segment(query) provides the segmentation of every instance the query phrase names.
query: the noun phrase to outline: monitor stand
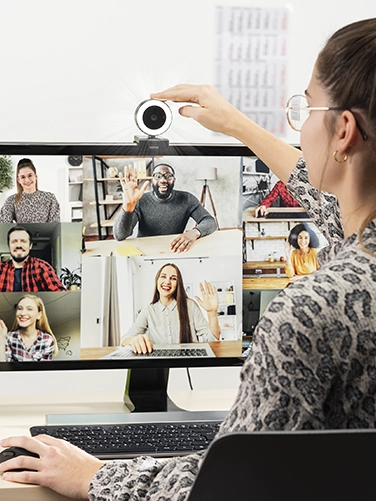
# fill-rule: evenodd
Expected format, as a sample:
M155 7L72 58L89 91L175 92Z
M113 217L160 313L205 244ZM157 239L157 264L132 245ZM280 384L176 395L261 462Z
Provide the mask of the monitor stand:
M169 372L169 368L137 368L128 370L124 396L124 402L125 408L123 413L77 414L46 414L46 425L91 424L101 424L143 422L200 421L223 421L228 411L189 411L181 409L169 398L167 391Z
M124 395L124 403L130 412L155 412L178 411L182 411L169 397L167 392L169 373L169 368L138 368L129 370L128 371L126 385Z

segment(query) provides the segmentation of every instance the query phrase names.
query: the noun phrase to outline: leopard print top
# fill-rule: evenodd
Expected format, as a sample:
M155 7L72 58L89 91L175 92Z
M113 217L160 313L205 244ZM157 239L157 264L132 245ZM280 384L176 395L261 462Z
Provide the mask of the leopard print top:
M53 193L38 190L33 193L22 193L21 200L17 205L15 202L15 194L8 197L0 211L0 223L11 223L15 222L20 223L33 223L56 222L60 222L60 206L58 201Z
M301 159L291 175L288 185L289 191L306 209L331 244L319 254L321 267L318 271L301 279L284 290L270 303L256 329L252 351L241 370L241 382L236 400L220 429L219 434L237 431L319 429L330 428L368 428L376 425L376 257L364 251L356 234L344 240L337 202L333 196L320 194L309 185L304 161ZM99 470L93 479L89 491L89 499L93 501L126 500L171 501L185 501L202 459L202 455L196 454L188 457L176 458L162 462L146 457L137 458L130 463L108 463ZM368 250L376 255L376 221L372 221L364 232L363 241Z

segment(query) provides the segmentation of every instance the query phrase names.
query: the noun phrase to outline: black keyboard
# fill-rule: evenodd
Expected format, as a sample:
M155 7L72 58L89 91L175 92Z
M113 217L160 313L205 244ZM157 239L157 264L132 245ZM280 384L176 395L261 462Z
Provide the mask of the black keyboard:
M287 220L287 219L291 220L300 219L309 219L308 213L304 212L270 212L265 215L266 220L267 219L282 219Z
M214 438L220 426L220 421L209 421L204 423L191 422L181 423L158 423L96 425L59 425L37 426L30 428L31 436L46 434L58 438L64 439L77 446L96 457L102 459L130 458L144 454L156 457L160 456L164 457L189 454L206 449Z
M200 349L194 348L196 349L156 349L146 355L146 356L151 357L193 357L202 356L207 357L208 355L206 349Z

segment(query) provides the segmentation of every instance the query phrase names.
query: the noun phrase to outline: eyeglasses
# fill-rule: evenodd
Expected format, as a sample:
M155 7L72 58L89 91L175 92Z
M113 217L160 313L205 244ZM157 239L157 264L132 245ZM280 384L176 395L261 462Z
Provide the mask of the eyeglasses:
M170 180L174 179L174 175L170 173L156 173L151 177L156 180L158 181L162 179L163 178L167 180L168 181L172 181Z
M293 95L288 101L285 108L287 119L289 124L293 129L297 131L301 131L303 125L309 116L311 111L343 111L347 109L342 107L309 107L307 101L306 96L302 95ZM363 140L367 140L368 136L365 132L360 126L354 114L354 116L356 123L357 127L360 132L362 136ZM350 110L349 109L353 114L355 113Z

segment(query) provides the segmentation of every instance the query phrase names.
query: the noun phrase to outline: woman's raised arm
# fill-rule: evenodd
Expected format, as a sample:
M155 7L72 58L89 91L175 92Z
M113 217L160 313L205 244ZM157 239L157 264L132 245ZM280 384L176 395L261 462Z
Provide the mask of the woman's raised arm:
M279 139L258 125L234 107L209 85L197 85L181 84L158 93L151 94L151 98L165 101L169 100L175 102L187 103L178 110L183 117L192 118L208 129L231 136L239 140L251 149L278 177L282 182L286 183L301 154L300 150Z

